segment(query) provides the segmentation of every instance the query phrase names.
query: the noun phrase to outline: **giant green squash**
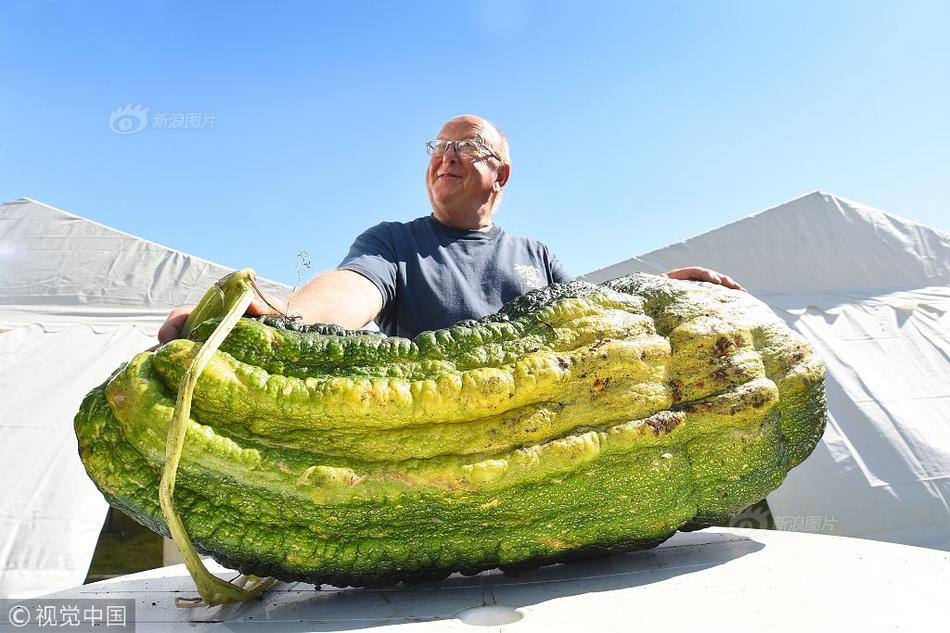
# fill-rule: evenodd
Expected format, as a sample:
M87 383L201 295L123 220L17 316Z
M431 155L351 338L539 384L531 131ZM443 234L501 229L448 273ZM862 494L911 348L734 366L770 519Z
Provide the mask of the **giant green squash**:
M749 294L709 284L636 273L599 286L577 281L531 291L504 306L497 314L405 339L323 325L305 326L283 317L242 318L252 273L243 270L218 283L185 325L187 337L136 356L86 396L74 424L87 473L111 503L148 527L246 574L344 586L362 586L443 577L452 572L472 573L492 567L516 568L656 546L679 529L696 529L724 519L778 487L788 471L807 457L821 437L826 419L824 367L810 345ZM215 592L199 579L199 588L208 603L241 598ZM219 335L200 363L195 356L215 331Z

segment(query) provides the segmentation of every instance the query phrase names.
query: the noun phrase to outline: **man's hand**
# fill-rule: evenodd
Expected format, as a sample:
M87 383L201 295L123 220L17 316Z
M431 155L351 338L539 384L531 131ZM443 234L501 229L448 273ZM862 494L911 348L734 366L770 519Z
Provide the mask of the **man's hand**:
M195 305L188 305L186 306L180 306L172 309L165 321L160 328L157 335L160 345L164 344L179 337L183 326Z
M334 323L349 329L361 328L374 318L383 307L383 298L376 285L361 274L347 270L331 270L318 275L290 297L287 302L272 302L277 309L272 308L255 296L245 313L256 316L288 312L288 304L292 313L301 315L304 323ZM178 307L172 310L158 333L159 344L148 350L153 352L158 346L180 337L181 330L195 305Z
M747 292L747 290L727 275L722 274L710 269L699 267L687 267L670 270L663 275L671 279L704 281L722 285L731 288Z
M159 330L157 336L159 343L147 351L154 351L159 346L180 337L181 331L187 319L192 311L195 307L194 305L176 307L172 310ZM271 314L278 314L279 312L264 302L259 297L255 297L245 313L254 316L259 316Z

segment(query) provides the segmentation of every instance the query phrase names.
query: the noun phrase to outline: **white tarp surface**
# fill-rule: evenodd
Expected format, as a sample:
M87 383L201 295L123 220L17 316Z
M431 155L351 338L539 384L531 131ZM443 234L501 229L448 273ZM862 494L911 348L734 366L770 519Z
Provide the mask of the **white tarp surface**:
M156 331L171 307L195 302L213 282L228 272L227 268L114 230L28 199L0 205L0 403L0 490L0 597L26 597L80 584L85 578L107 509L104 499L88 478L79 459L72 421L84 395L135 353L154 345ZM262 279L259 284L265 293L283 298L288 288Z
M522 633L668 631L734 631L747 628L755 633L821 631L932 631L946 618L946 587L950 585L950 553L889 543L811 534L734 528L713 528L678 534L655 549L544 567L509 577L493 569L468 578L457 573L442 582L374 589L319 587L303 583L279 583L260 598L243 604L209 608L185 609L174 607L173 598L196 595L194 582L181 564L62 591L49 598L64 599L135 600L135 629L141 633L236 631L251 633L360 630L375 633L475 633L479 631ZM209 571L227 580L237 575L212 562Z
M950 287L950 235L832 195L815 192L707 233L586 275L586 279L599 282L635 271L658 272L689 265L703 265L732 275L814 344L827 364L830 420L825 436L813 455L790 474L784 484L767 499L781 529L823 532L950 549Z

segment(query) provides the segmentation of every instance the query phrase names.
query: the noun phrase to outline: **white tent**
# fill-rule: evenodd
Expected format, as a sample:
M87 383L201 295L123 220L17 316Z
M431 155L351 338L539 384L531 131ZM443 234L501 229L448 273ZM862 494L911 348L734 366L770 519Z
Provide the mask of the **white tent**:
M827 364L830 419L823 441L768 499L778 528L861 537L950 550L950 257L950 235L830 194L815 192L706 233L585 275L588 280L599 282L636 271L657 273L689 265L702 265L732 275L815 345Z
M121 363L155 343L156 331L171 307L195 302L214 281L230 271L222 266L120 232L29 199L22 199L0 205L0 465L0 598L39 595L82 583L87 572L108 506L85 473L78 457L72 420L85 393L105 379ZM261 279L261 289L272 296L283 297L289 288Z

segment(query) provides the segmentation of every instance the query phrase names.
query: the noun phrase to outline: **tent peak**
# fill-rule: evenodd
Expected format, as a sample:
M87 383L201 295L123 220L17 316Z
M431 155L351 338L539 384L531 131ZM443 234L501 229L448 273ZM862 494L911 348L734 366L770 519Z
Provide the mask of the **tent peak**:
M950 238L950 233L893 213L876 208L855 200L836 194L816 189L807 193L726 224L721 228L771 212L794 213L801 213L801 208L794 203L812 201L829 213L846 213L850 211L860 214L864 221L871 221L873 217L883 218L937 233ZM720 229L714 229L694 237L698 237Z
M950 283L950 234L830 193L815 190L786 202L755 213L693 237L589 273L583 278L599 282L635 271L658 273L675 268L694 265L706 266L731 275L754 292L865 290L898 290Z

